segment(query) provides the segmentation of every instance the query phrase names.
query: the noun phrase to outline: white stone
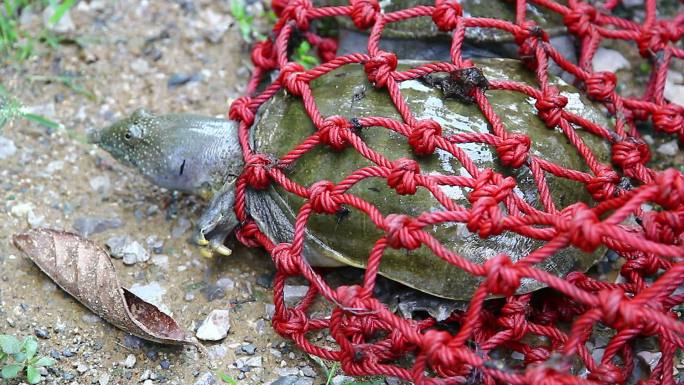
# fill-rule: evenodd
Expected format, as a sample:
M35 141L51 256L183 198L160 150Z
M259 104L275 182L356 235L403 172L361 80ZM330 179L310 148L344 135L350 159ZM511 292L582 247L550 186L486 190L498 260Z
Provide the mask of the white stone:
M679 105L684 106L684 74L676 71L668 70L667 74L665 87L664 92L664 96L670 101Z
M15 154L17 150L17 148L15 144L11 139L1 136L0 137L0 160L5 159Z
M136 357L134 354L129 354L126 358L123 364L127 368L133 368L137 362Z
M150 68L150 67L147 61L141 58L136 58L130 63L130 67L135 73L140 74L145 74L149 72Z
M225 309L216 309L211 312L198 329L196 335L198 339L206 341L219 341L226 337L230 327L230 323L229 310Z
M662 144L657 148L657 152L663 155L670 156L675 156L679 150L678 144L678 140L673 140Z
M168 315L172 315L170 309L164 304L162 302L163 295L166 293L166 289L161 286L158 282L154 281L146 285L135 284L131 286L130 291L139 297L148 302L156 306L160 310Z
M602 71L617 72L618 70L631 68L631 63L619 52L615 50L599 47L592 60L592 66L595 72Z
M60 33L64 33L69 32L75 30L75 26L71 18L69 10L67 10L56 24L53 24L50 20L55 12L55 7L49 6L44 9L43 15L43 22L45 27L52 31Z

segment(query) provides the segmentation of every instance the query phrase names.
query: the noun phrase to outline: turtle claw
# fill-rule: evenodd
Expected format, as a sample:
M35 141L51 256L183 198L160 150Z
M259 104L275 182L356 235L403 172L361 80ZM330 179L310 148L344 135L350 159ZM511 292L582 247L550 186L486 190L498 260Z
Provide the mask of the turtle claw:
M209 245L210 242L205 237L203 232L202 231L198 231L194 238L194 242L199 246L203 246L202 247Z

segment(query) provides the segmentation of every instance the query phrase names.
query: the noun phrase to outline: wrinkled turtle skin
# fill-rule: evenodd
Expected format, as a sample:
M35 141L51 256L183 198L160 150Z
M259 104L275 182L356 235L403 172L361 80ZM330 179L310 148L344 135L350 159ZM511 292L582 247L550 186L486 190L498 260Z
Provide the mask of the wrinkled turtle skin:
M451 34L439 30L430 17L417 17L402 21L386 24L383 33L383 37L404 39L420 39L438 37L447 40L451 40ZM476 17L493 18L515 22L515 2L503 0L461 0L459 2L463 10L463 17ZM527 5L527 19L534 22L548 33L552 35L565 32L562 16L532 4ZM493 43L511 42L513 39L510 33L491 28L478 28L466 28L466 40L479 45ZM387 13L419 6L434 6L434 0L394 0L390 1L380 1L382 12ZM316 6L330 6L349 5L349 0L312 0ZM356 29L350 17L338 17L338 22L346 29Z
M481 281L440 259L424 246L412 251L389 248L385 251L380 268L380 274L419 290L443 297L455 299L468 299ZM383 116L401 120L386 92L375 90L369 83L361 66L347 65L312 82L314 98L322 116L341 115L347 118L370 116ZM351 209L351 213L341 218L335 215L312 214L307 224L311 237L304 254L322 255L349 265L363 267L374 243L383 235L364 213ZM588 167L559 129L549 130L537 115L532 101L521 93L489 90L487 96L508 130L528 135L532 141L531 153L559 165L586 172ZM262 106L252 132L256 151L281 157L307 138L315 129L299 98L288 96L282 91ZM402 92L411 110L418 119L434 119L442 125L444 136L467 132L490 132L486 121L476 105L443 98L441 92L415 80L401 83ZM467 230L464 224L449 223L427 229L447 248L477 263L483 263L489 258L505 252L515 261L541 246L541 242L509 232L483 239ZM359 168L374 165L350 147L337 153L322 145L307 153L284 172L296 182L307 187L320 180L328 180L338 183ZM419 188L416 195L400 195L381 178L369 178L347 191L376 206L382 214L401 213L415 217L424 212L444 210L426 189ZM489 168L517 180L518 195L541 210L536 186L528 168L508 169L498 163L496 151L491 146L473 143L459 145L480 169ZM288 218L291 223L303 200L277 186L270 189L266 199L254 200L249 209L263 230L278 241L290 241L276 236L287 233L278 228L279 222L263 212L274 212L267 201L272 200ZM359 134L366 144L391 160L413 155L406 138L388 129L367 127ZM585 271L598 259L599 253L587 254L569 246L551 258L540 267L561 277L573 270ZM523 69L519 61L504 59L482 59L474 61L488 79L507 79L534 84L534 75ZM557 208L562 208L579 201L590 202L591 197L582 184L546 173L547 181ZM469 175L457 159L439 148L434 156L415 157L423 174ZM568 110L600 124L608 124L602 113L575 89L554 77L553 82L569 100ZM581 136L601 162L608 162L609 146L592 135L582 132ZM445 186L441 189L458 204L471 207L466 199L469 189ZM541 287L537 281L525 280L518 293L528 292ZM364 97L359 97L359 85L365 89Z

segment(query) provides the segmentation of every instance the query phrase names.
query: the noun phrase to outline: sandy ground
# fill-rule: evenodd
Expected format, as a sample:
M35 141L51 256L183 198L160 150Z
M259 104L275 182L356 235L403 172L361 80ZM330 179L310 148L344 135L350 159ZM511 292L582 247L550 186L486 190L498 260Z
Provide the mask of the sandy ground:
M124 384L148 381L173 384L201 383L207 372L224 372L243 384L266 384L282 375L299 375L301 384L324 383L322 368L275 334L267 318L271 292L264 284L274 270L268 257L259 252L238 247L230 258L209 260L201 257L197 248L188 243L192 225L204 204L193 197L180 197L173 202L170 193L156 188L91 144L85 142L87 131L102 127L142 106L158 112L187 112L223 116L230 100L238 96L247 80L249 55L235 26L225 29L232 22L227 1L145 1L121 0L80 2L70 15L74 25L66 35L77 40L21 64L0 68L0 78L7 89L30 110L63 124L64 129L52 130L17 118L0 133L14 143L17 151L3 159L0 171L2 206L0 210L0 332L20 336L41 334L41 353L55 357L58 363L47 372L46 383L98 384ZM194 330L212 309L231 309L231 330L226 340L208 345L210 359L198 355L194 348L172 348L144 342L108 325L58 288L42 272L11 245L10 236L33 225L75 230L83 220L120 225L88 236L102 245L112 236L128 235L151 251L151 261L126 267L119 259L114 262L123 285L147 292L169 309L183 327ZM66 75L75 84L94 94L90 98L59 82L39 80ZM22 22L41 26L41 15L26 15ZM122 364L131 353L136 357L134 366ZM150 235L158 239L147 246Z

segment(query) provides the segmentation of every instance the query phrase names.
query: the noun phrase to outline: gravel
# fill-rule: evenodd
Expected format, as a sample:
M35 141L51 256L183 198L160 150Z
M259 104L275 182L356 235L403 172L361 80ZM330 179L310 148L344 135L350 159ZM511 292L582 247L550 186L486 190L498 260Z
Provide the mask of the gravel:
M130 369L135 367L137 360L135 355L133 354L129 354L126 358L123 363L124 367L128 368Z
M112 218L94 217L87 216L76 218L73 224L74 229L83 237L88 237L91 235L109 230L118 228L124 225L124 221L116 217Z

